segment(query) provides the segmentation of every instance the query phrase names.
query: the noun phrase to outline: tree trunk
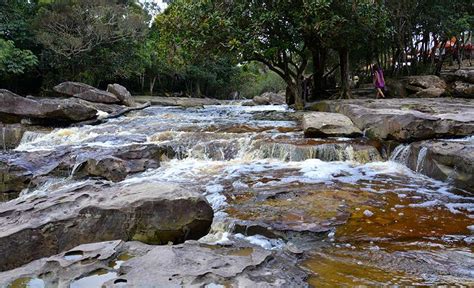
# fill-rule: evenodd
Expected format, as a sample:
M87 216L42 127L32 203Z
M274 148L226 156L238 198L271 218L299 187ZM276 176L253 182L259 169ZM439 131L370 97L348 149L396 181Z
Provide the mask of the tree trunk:
M304 101L303 88L302 81L297 79L296 83L294 83L288 84L286 92L287 96L287 104L290 105L294 104L295 109L298 110L303 110L304 108ZM294 100L288 102L288 98L289 99Z
M352 98L351 92L350 89L350 79L349 74L350 76L349 67L349 51L347 48L343 48L339 50L340 65L341 79L340 97L345 99L349 99Z
M154 87L156 82L157 76L153 76L155 77L150 78L150 86L149 88L150 96L153 96Z
M313 62L313 87L312 91L311 100L314 101L318 99L322 99L324 94L324 78L323 76L325 71L327 51L323 48L319 47L315 47L315 48L311 50Z

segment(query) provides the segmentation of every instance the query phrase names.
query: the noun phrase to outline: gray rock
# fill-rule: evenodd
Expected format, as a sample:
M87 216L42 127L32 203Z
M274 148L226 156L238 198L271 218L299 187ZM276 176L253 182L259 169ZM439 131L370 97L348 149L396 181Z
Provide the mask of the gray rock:
M52 88L55 92L69 96L74 96L75 94L79 94L86 91L95 89L94 87L86 84L77 82L68 81L60 84Z
M453 93L457 96L461 97L474 98L474 84L469 83L465 82L457 81L453 83Z
M109 92L115 95L120 101L123 104L130 107L135 106L135 102L132 97L130 92L123 86L119 84L109 84L107 88L107 92Z
M137 240L145 243L154 244L180 243L188 239L197 239L207 234L213 219L213 211L209 204L200 194L175 185L162 183L145 183L122 187L86 186L82 188L75 188L70 191L52 192L45 196L23 198L0 204L0 242L0 270L3 271L15 268L40 258L56 254L81 244L114 240Z
M96 118L97 110L87 105L87 103L77 99L58 99L38 98L34 99L22 97L7 90L0 89L0 121L5 123L14 122L20 122L21 119L32 119L57 122L78 122Z
M318 112L311 112L303 115L302 125L304 130L305 137L315 138L326 137L354 137L361 136L362 132L357 128L347 116L338 113Z
M474 101L465 99L437 98L438 99L430 98L428 99L422 98L418 99L382 99L376 100L370 99L366 99L331 101L322 101L307 108L318 111L333 112L341 113L349 117L358 128L371 138L394 140L401 142L409 142L428 139L444 137L454 137L467 136L474 133Z
M259 96L255 96L252 101L257 105L278 105L285 104L286 100L284 92L275 93L273 92L266 92Z
M409 156L405 164L413 170L419 172L435 179L451 182L458 187L474 193L474 141L452 140L448 141L442 140L430 140L413 143L409 146Z
M98 176L114 182L119 182L125 179L128 173L125 161L119 158L115 157L107 157L99 159L90 159L85 162L84 169L86 174L92 176Z
M207 287L214 285L228 285L234 287L307 287L306 279L307 273L296 266L296 258L286 253L262 250L262 248L250 246L226 247L202 245L194 241L188 241L182 245L168 246L152 246L136 242L110 241L80 245L66 252L47 258L43 258L16 269L0 273L0 286L5 287L17 281L34 279L43 283L45 287L75 287L82 284L82 287L94 287L98 285L102 287L116 287L120 284L130 287Z
M104 103L108 104L119 103L120 101L115 95L109 92L100 90L98 89L91 89L80 93L74 94L73 97L79 98L88 101L98 103Z
M23 125L17 124L4 124L0 123L0 149L6 150L9 149L13 149L17 147L21 141L23 135L25 131L25 129Z
M175 154L171 148L154 145L136 145L113 147L99 149L99 148L84 147L77 149L67 147L54 151L17 152L13 152L6 154L0 154L0 193L5 192L19 192L28 187L34 187L42 182L45 176L50 176L69 177L73 171L76 178L83 178L88 176L101 177L114 181L119 181L125 178L126 174L141 172L153 168L158 168L162 157L169 158L173 158ZM125 165L125 173L122 165Z

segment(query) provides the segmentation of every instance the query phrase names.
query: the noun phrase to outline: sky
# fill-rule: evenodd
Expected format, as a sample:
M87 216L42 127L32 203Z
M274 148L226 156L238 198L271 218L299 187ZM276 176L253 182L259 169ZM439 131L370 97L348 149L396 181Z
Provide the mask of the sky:
M154 2L158 3L158 4L163 11L166 8L167 4L162 1L164 0L141 0L139 1L143 3L148 2Z

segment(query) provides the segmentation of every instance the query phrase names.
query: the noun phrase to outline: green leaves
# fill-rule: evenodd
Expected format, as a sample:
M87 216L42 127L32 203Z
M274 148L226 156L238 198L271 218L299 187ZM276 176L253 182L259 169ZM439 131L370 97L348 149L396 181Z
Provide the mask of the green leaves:
M38 59L32 52L28 50L24 50L16 48L13 41L6 41L0 38L0 77L4 77L10 74L14 74L19 75L24 73L38 64Z

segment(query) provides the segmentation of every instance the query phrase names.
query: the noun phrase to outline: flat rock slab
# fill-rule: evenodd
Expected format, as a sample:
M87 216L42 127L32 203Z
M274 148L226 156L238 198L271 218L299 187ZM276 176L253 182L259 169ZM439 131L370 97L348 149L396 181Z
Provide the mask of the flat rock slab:
M15 200L0 204L0 256L0 270L3 271L18 267L39 258L50 256L84 243L115 240L136 240L152 244L180 243L188 239L197 239L207 234L213 219L213 211L207 201L198 193L175 185L162 183L144 184L126 186L114 185L109 187L89 184L83 187L79 186L66 191L50 192L45 195L33 195L29 197L21 197Z
M361 136L362 134L359 128L355 127L351 119L344 115L338 113L318 112L311 112L303 115L302 125L304 130L305 137L311 138L328 137L354 137Z
M311 104L307 108L311 110L342 113L351 119L353 123L369 137L373 138L394 140L402 142L410 142L435 138L457 137L468 136L474 134L474 100L470 99L432 98L422 98L418 99L378 99L380 100L369 99L322 101L318 103Z
M44 287L97 287L115 287L120 284L130 287L212 287L212 285L227 285L235 287L306 287L307 273L297 267L295 257L282 252L276 252L267 250L254 246L225 247L200 244L195 241L188 241L184 244L172 246L152 246L136 242L111 241L81 245L61 254L37 260L20 268L0 273L0 286L4 287L20 281L28 282L33 281L44 284Z

